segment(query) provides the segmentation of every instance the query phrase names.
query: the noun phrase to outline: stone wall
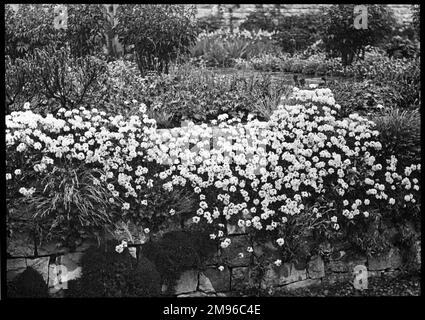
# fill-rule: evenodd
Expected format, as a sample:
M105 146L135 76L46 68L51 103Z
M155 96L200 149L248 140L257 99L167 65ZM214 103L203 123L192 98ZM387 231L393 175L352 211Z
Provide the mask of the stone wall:
M215 4L196 4L198 11L197 17L207 16L220 10L223 12L225 19L229 20L229 9L232 10L233 21L234 25L238 25L252 12L256 10L256 4L239 4L241 5L223 4L219 5ZM282 15L287 16L313 13L317 13L319 14L322 8L326 8L330 4L283 4L279 6ZM412 21L412 5L406 4L391 4L387 5L393 10L396 18L399 22L407 23ZM276 5L264 5L264 8L270 7L271 8Z
M304 264L284 263L278 266L273 263L277 257L277 249L270 243L258 244L239 228L229 225L227 229L232 242L230 246L224 249L220 248L214 256L207 261L203 270L188 270L182 273L174 289L174 296L181 297L234 296L238 295L246 289L255 288L264 290L275 289L291 290L316 285L327 285L342 281L347 282L352 282L354 278L353 269L361 264L367 268L369 277L379 276L383 274L396 274L406 267L406 262L400 249L393 248L385 254L372 257L356 254L346 247L340 246L328 256L317 255L312 257ZM73 280L81 276L80 260L85 250L94 243L87 242L80 245L72 252L66 248L59 248L52 244L43 246L43 255L22 257L13 257L10 253L7 262L7 281L10 281L30 266L39 271L48 285L50 297L63 297L67 286L67 281ZM420 244L418 240L413 248L415 259L414 264L420 269ZM264 272L260 277L256 277L255 264L256 259L263 261ZM17 252L31 252L22 242L18 244L13 248L22 247ZM248 246L253 246L253 252L245 251ZM163 293L168 288L163 285ZM408 263L412 264L411 259Z

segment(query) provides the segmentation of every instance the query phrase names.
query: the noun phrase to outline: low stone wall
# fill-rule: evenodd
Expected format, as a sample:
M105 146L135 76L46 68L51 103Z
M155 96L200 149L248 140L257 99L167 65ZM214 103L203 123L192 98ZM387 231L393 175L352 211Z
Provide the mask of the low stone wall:
M247 252L246 248L253 243L248 234L243 233L235 227L229 226L228 231L233 244L225 249L220 248L214 256L207 261L205 269L201 270L188 270L182 273L174 289L174 295L180 297L237 296L247 288L256 288L264 290L275 289L284 289L291 290L316 285L327 285L342 281L351 283L354 279L353 268L361 264L367 268L369 277L378 276L385 274L396 274L405 267L401 251L394 247L387 253L380 256L368 257L352 253L349 249L335 250L329 257L314 256L303 266L292 263L282 263L279 267L273 263L277 256L277 249L270 243L259 245L254 242L253 252ZM51 250L49 254L44 256L15 257L7 259L7 280L10 281L30 266L36 269L41 274L48 285L51 297L63 297L69 281L81 277L80 260L85 250L94 243L82 243L73 253L65 248L56 248L52 245L43 247L44 252ZM254 259L260 257L265 261L263 274L260 278L256 278ZM414 263L420 265L420 241L415 242L416 258ZM164 284L163 293L167 289ZM244 252L243 256L238 253Z

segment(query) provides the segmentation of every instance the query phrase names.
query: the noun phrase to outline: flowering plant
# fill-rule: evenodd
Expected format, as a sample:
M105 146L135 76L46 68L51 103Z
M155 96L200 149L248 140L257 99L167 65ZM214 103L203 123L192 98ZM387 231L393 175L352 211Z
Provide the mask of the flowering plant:
M139 116L131 116L126 122L122 116L107 117L105 112L94 109L90 111L82 107L71 110L60 109L55 118L51 113L44 117L29 110L12 113L6 116L6 144L7 152L6 165L7 193L11 206L19 208L24 204L31 212L35 221L50 221L51 229L70 229L74 231L91 227L101 229L108 226L118 218L113 214L117 212L124 216L135 202L139 207L144 205L134 199L138 198L144 188L149 188L154 180L144 178L148 171L149 148L152 147L150 135L155 134L155 122L145 115L146 108L141 106Z
M290 256L291 246L295 246L297 237L289 236L291 229L300 229L295 222L298 217L304 217L303 228L330 238L341 237L349 225L372 219L374 215L390 210L410 210L411 216L417 213L416 203L420 200L419 191L419 175L420 165L413 165L407 168L397 167L397 160L394 156L385 163L377 163L376 156L382 147L377 139L379 132L373 129L373 123L355 113L344 119L336 119L340 106L336 104L330 89L302 90L295 89L291 99L295 103L288 105L281 105L264 127L259 121L252 121L244 126L233 119L218 126L227 133L214 138L214 129L206 126L191 127L179 137L169 137L171 141L158 159L177 159L165 176L172 176L172 181L163 185L169 191L182 182L191 184L199 197L199 207L193 219L194 224L204 219L209 224L216 225L216 231L210 237L221 239L222 248L232 245L230 239L226 237L226 223L235 224L247 231L261 237L265 234L271 235L286 256ZM187 140L196 145L192 152L187 149ZM215 140L214 149L208 150L210 139ZM218 118L225 121L226 114Z
M55 118L51 115L43 117L30 111L14 112L6 117L6 138L7 154L6 171L8 199L15 199L15 207L26 203L34 214L34 218L49 217L54 219L54 225L61 226L76 217L80 227L102 225L108 221L133 221L143 228L156 229L159 215L163 219L181 209L165 207L158 213L148 209L154 186L163 189L164 194L185 189L194 193L196 204L192 222L196 224L202 222L211 230L210 238L219 240L223 249L233 244L227 233L227 225L235 225L260 240L271 240L280 251L282 261L288 260L298 249L300 236L313 235L318 239L346 237L351 225L370 225L376 216L385 216L398 211L406 220L417 218L420 205L420 164L402 165L393 154L389 159L380 157L381 144L378 140L379 132L374 129L374 123L353 113L348 118L338 117L340 108L329 89L295 90L265 123L254 119L249 114L247 124L223 114L211 122L215 127L190 123L184 130L157 132L155 122L146 116L146 107L141 105L139 114L126 118L119 116L107 118L105 112L81 108L68 111L61 109ZM98 194L83 188L90 184L96 186ZM78 173L92 176L81 182ZM70 185L65 175L77 176ZM44 183L43 177L56 183ZM84 199L84 206L78 205L80 199ZM58 215L58 207L64 213Z

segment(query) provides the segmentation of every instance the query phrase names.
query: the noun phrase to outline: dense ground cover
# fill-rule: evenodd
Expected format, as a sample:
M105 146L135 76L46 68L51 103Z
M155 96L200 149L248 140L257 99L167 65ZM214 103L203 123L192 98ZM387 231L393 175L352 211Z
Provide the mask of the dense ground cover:
M181 6L160 6L122 5L116 14L122 19L115 32L123 38L126 55L120 58L101 51L101 32L113 32L99 5L69 5L71 27L66 30L50 28L52 6L25 6L16 13L7 6L6 25L6 173L9 235L26 228L40 239L53 240L71 247L82 238L99 237L106 229L113 235L123 228L127 231L126 241L144 243L152 233L161 231L171 224L189 220L194 228L202 230L206 239L223 248L231 246L226 227L228 223L243 228L259 242L271 242L280 252L274 263L297 261L313 254L324 243L344 241L363 253L373 254L387 250L392 245L405 246L412 242L411 224L420 233L421 178L420 153L420 65L417 30L410 26L411 34L388 30L383 44L374 33L360 35L368 41L353 43L353 55L341 50L340 44L323 36L320 30L305 31L304 27L311 17L299 17L298 27L291 31L285 23L271 28L266 15L249 17L243 30L199 31L191 10ZM177 274L190 266L175 264L172 272L165 266L170 250L166 248L147 258L161 265L159 273L147 267L155 279ZM93 293L109 296L158 293L158 286L116 289L116 278L111 277L111 293L102 287ZM332 28L347 11L337 4L328 13L325 36L336 31ZM124 265L131 279L143 278L139 266L118 259L117 266ZM93 11L95 23L91 28L76 22L86 7ZM180 127L183 122L189 126L179 135L175 136L157 129ZM323 78L321 88L303 83L305 75ZM38 38L31 37L36 19L43 27ZM390 236L385 229L390 226L398 227L399 237ZM312 247L301 246L305 238L314 239ZM386 10L374 5L374 14ZM179 236L175 243L191 241ZM80 46L65 45L71 39ZM256 23L265 27L265 32L256 27ZM116 259L105 255L98 259ZM295 84L293 74L300 75ZM122 242L116 250L123 251Z

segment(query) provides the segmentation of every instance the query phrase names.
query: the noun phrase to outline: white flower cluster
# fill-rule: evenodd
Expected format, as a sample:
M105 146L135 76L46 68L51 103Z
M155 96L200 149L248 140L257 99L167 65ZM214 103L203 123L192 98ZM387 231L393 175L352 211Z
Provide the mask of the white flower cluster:
M31 111L13 112L6 117L7 168L16 176L20 175L24 176L34 173L44 175L49 174L56 167L74 166L79 164L98 168L105 173L99 177L99 183L105 183L111 194L110 203L122 202L122 210L129 210L131 201L138 199L140 189L152 186L152 180L145 178L149 170L145 165L152 160L150 154L154 155L156 130L155 121L148 118L145 113L147 107L140 105L140 116L132 116L128 119L118 116L106 118L106 112L100 112L96 109L88 110L82 108L71 110L60 109L55 117L49 113L45 118ZM16 157L25 159L23 168L14 168ZM29 192L23 187L18 191L26 196L30 195L35 191ZM9 172L5 174L8 180L13 179L13 174Z
M164 187L171 191L175 185L192 185L196 193L209 194L208 200L200 199L194 222L198 223L203 216L208 224L218 223L223 218L242 227L268 231L278 230L294 215L313 213L316 218L329 223L336 230L340 229L341 222L359 217L367 218L380 200L386 205L395 205L398 201L415 203L416 197L413 193L401 196L400 190L402 186L409 190L419 191L419 180L408 179L409 168L402 177L389 169L395 169L394 157L386 173L374 156L382 147L376 139L379 133L373 129L373 123L355 114L339 121L336 116L340 108L329 89L303 90L295 89L291 99L295 104L279 106L265 126L255 120L245 125L239 123L228 125L230 121L220 123L218 130L210 127L191 125L179 135L167 135L167 148L161 148L157 159L174 159L166 176L171 179ZM278 246L283 246L284 242L282 237L277 240ZM218 231L210 237L223 237ZM222 115L219 120L224 122L228 115ZM221 246L228 246L225 239Z
M121 116L107 117L105 113L82 108L69 111L60 110L57 116L42 117L29 111L15 112L6 117L7 170L6 178L13 181L17 177L25 177L28 172L47 174L55 167L78 164L97 167L105 171L99 180L111 192L110 201L112 206L116 201L124 212L135 210L134 206L147 205L145 189L153 187L153 179L159 178L165 190L171 191L178 186L188 186L199 198L198 207L192 220L195 224L203 221L216 227L210 239L219 239L223 249L232 244L223 231L223 219L249 231L271 231L277 235L274 241L279 247L285 247L285 226L294 216L309 215L315 224L330 225L336 230L352 219L367 219L376 209L391 206L404 207L419 202L420 164L400 169L395 155L384 164L377 163L375 156L382 147L377 140L378 131L373 130L373 123L355 114L343 119L336 119L339 107L329 89L303 90L295 89L288 105L280 105L266 124L254 119L245 125L224 115L220 116L218 127L196 126L191 122L184 130L160 132L156 130L155 122L145 116L146 106L140 106L140 115L126 119ZM147 165L156 163L168 163L168 168L159 172L151 172ZM35 190L19 185L21 193L29 197ZM16 168L15 157L26 158L24 167ZM170 216L176 213L170 210Z

